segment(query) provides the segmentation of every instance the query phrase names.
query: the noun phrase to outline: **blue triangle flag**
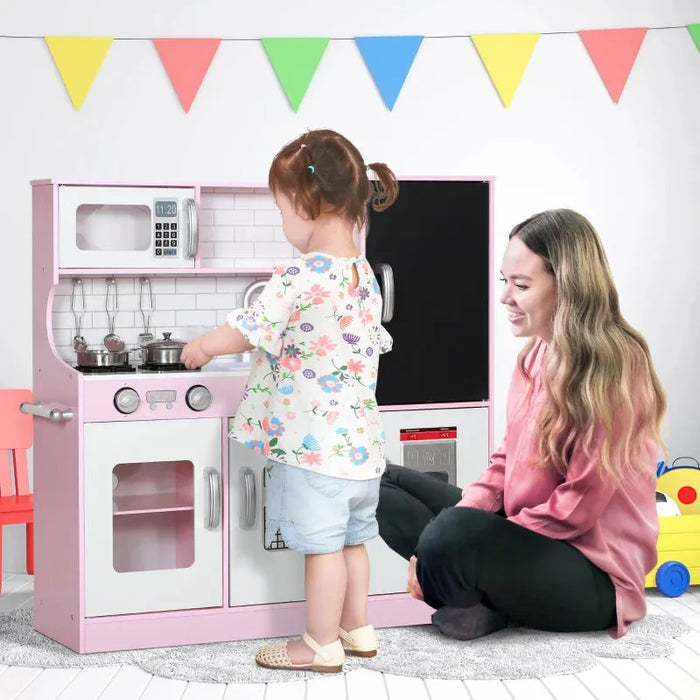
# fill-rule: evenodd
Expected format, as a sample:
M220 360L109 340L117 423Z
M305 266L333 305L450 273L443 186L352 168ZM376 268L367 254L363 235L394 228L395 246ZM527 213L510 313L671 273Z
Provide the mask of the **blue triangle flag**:
M356 37L355 41L387 107L392 110L419 48L424 36L385 36L383 37Z

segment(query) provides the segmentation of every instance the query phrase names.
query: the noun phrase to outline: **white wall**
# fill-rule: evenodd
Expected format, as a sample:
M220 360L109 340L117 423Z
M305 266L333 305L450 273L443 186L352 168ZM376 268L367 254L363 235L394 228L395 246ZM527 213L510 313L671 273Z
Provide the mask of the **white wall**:
M82 0L9 2L2 0L2 35L106 35L144 39L114 42L80 112L74 110L42 39L0 39L0 135L3 272L0 276L2 312L0 386L31 386L31 302L30 179L43 177L139 180L265 181L270 159L281 145L307 128L326 126L342 131L359 146L367 161L385 160L401 175L495 175L496 269L499 265L509 228L530 214L548 207L571 206L588 216L604 238L627 318L645 334L669 397L668 436L671 457L686 454L700 456L700 420L697 360L700 337L699 311L700 221L700 53L684 28L649 31L618 106L612 103L579 38L573 34L542 35L510 109L504 110L470 41L465 38L425 39L392 113L386 109L353 41L331 41L297 115L292 112L257 39L261 36L456 35L529 31L556 32L593 28L683 25L700 21L699 0L516 0L348 1L321 3L311 0L224 3L213 0L125 0L111 4ZM183 112L150 40L154 36L221 36L252 41L222 43L189 114ZM496 438L503 430L504 396L517 346L499 309L496 318ZM18 525L6 530L4 569L21 570L23 535Z

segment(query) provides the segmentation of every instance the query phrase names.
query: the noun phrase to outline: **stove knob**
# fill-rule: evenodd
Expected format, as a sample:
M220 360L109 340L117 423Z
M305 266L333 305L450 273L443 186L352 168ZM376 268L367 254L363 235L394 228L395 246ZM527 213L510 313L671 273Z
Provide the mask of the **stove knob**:
M136 410L140 402L139 394L132 388L128 387L119 390L114 397L114 405L119 412L125 414L131 414Z
M208 389L201 385L195 385L188 390L186 396L186 403L193 411L202 411L210 406L212 398Z

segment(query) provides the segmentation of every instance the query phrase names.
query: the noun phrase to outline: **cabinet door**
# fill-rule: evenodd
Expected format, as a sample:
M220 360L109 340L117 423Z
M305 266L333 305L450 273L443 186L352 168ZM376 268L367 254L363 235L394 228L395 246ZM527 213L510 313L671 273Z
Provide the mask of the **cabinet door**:
M386 453L388 462L434 473L461 489L479 476L488 464L488 407L478 408L417 410L405 411L383 411L382 415L386 436ZM370 594L404 592L406 587L407 562L394 552L380 538L376 538L367 545L370 561Z
M384 325L394 340L392 352L380 356L377 396L380 405L399 405L485 401L489 399L490 209L491 186L487 180L401 180L398 200L383 212L370 210L366 251L372 265L386 264L392 268L395 294L393 318Z
M84 425L84 464L85 617L219 606L222 602L221 419L195 419L88 424Z
M304 555L287 549L281 537L277 537L270 547L266 548L264 542L265 481L264 472L267 459L232 439L229 443L229 492L230 514L229 524L230 602L231 606L297 601L304 600Z

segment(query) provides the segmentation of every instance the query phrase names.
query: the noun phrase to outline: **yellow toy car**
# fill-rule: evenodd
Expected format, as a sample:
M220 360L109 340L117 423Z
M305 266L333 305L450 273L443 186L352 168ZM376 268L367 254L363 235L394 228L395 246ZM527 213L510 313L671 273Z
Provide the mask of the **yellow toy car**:
M677 458L670 467L661 461L657 467L657 509L659 514L660 532L657 544L658 559L657 567L648 574L645 580L645 587L655 587L669 597L677 597L686 591L690 585L700 584L700 464L693 458ZM695 465L675 464L680 460L691 460Z

